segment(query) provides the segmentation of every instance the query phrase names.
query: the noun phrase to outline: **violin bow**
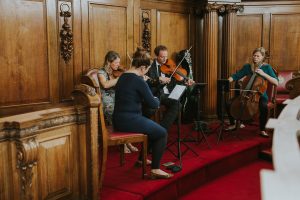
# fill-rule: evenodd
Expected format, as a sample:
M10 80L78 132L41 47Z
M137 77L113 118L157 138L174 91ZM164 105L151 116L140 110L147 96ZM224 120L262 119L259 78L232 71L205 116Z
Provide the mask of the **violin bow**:
M131 56L130 56L128 52L127 51L127 55L130 61L130 69L132 66L132 60L133 60Z
M186 51L184 56L176 67L172 74L171 73L170 78L172 78L172 77L175 73L180 65L183 61L189 52L192 48L192 46Z

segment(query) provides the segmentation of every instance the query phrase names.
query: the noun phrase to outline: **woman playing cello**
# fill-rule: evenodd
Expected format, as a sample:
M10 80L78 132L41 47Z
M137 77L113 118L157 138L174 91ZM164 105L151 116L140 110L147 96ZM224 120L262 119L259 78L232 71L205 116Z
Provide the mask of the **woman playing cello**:
M278 79L270 64L264 63L264 62L266 55L266 50L262 47L258 48L256 48L252 53L252 58L253 64L245 64L242 69L241 69L236 73L230 76L228 79L230 82L239 80L245 76L253 75L251 74L255 73L268 82L277 86L278 84ZM260 131L260 135L264 137L268 137L268 135L265 130L265 126L267 121L268 113L268 109L267 105L268 101L268 97L266 92L264 92L260 97L259 102L258 104L260 113L259 120ZM227 129L231 129L235 128L233 116L229 113L230 125Z

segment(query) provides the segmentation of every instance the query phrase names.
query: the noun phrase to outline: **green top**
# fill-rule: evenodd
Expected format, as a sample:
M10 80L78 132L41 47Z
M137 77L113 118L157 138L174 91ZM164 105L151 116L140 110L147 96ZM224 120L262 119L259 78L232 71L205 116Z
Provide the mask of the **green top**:
M251 68L251 64L245 64L242 69L241 69L231 76L232 77L234 81L236 81L244 77L250 75L250 77L253 73L252 69ZM261 69L267 74L272 77L278 80L278 78L275 73L271 65L267 64L263 64L260 68ZM267 93L265 91L262 95L263 98L268 99ZM266 80L264 77L263 78Z

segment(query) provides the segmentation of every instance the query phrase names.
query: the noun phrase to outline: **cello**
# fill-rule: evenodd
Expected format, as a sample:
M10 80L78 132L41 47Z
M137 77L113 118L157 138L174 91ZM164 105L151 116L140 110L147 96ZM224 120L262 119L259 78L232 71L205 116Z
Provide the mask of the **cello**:
M240 95L234 98L230 106L230 113L234 119L239 120L249 120L253 118L258 112L259 108L259 101L260 97L267 89L267 87L268 81L263 78L263 77L256 73L254 73L250 76L252 77L248 76L242 81L240 92Z

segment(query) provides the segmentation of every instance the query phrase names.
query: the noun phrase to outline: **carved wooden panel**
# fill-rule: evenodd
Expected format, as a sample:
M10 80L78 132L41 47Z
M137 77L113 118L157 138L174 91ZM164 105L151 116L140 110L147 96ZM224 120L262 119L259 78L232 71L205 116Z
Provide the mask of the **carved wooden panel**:
M84 70L93 67L101 67L103 64L105 55L109 50L113 50L119 53L121 57L121 65L126 67L129 63L129 59L127 57L127 52L132 54L133 50L133 0L118 0L109 2L101 0L93 1L85 0L83 4L83 42L84 54L83 58Z
M19 104L26 104L46 102L50 101L49 68L48 62L47 37L47 13L44 1L1 1L0 8L0 22L1 26L0 35L0 44L1 48L0 61L0 72L1 76L0 81L1 88L0 89L0 106L7 106Z
M70 195L73 190L73 172L73 152L72 139L75 130L70 126L62 128L43 133L38 139L40 148L39 149L39 161L38 170L39 184L40 198L42 199L54 197L66 197Z
M241 68L245 63L252 63L252 51L256 48L262 46L263 26L263 15L258 14L241 15L237 16L237 41L236 50L237 48L236 56L237 54L236 61L236 69L232 71L234 71Z
M271 28L270 49L271 57L269 62L273 65L279 70L294 70L299 69L300 63L300 13L290 14L272 14Z
M58 100L58 78L57 74L58 62L57 39L56 29L57 25L56 16L56 5L55 1L34 0L34 1L27 0L19 1L16 0L12 1L0 1L0 22L1 26L0 33L0 44L1 48L0 55L0 94L0 114L5 114L18 113L35 109Z
M90 28L91 50L90 54L91 58L91 66L102 66L104 59L105 54L110 50L114 50L121 54L123 59L126 58L126 42L126 8L122 7L117 7L93 4L90 8L91 13L90 18Z
M10 183L8 183L9 179L9 175L10 177L12 172L9 169L9 164L11 164L7 161L9 161L8 146L9 146L8 142L2 141L4 142L0 142L0 158L1 156L0 163L0 199L12 199L11 195L10 197L11 192L9 187Z
M172 54L181 50L189 48L190 44L190 26L189 28L190 21L189 14L182 13L178 13L162 11L158 11L157 16L157 45L162 44L168 47L169 53L169 57L173 57L175 55L172 55Z

